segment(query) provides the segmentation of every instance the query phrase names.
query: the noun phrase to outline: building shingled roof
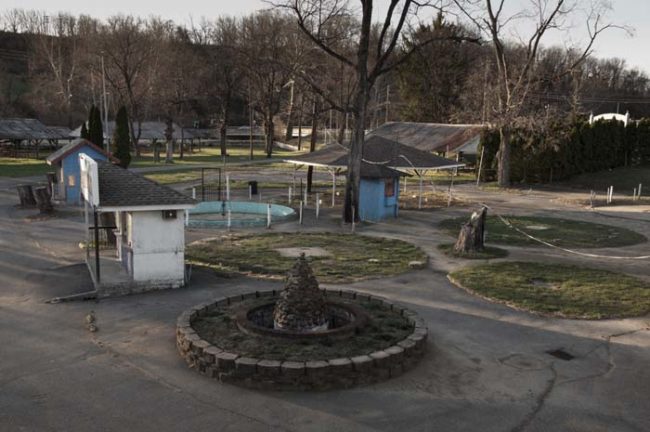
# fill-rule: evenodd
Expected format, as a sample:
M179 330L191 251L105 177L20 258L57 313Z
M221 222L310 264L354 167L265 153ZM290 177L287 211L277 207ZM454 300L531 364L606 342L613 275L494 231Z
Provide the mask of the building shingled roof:
M408 176L408 174L398 171L387 166L382 164L378 164L365 162L362 162L361 167L360 173L360 177L365 178L376 179L387 178L391 178L403 176Z
M97 161L98 168L99 198L100 207L124 207L169 206L185 205L191 207L197 204L195 200L169 187L161 185L138 174L104 161Z
M391 168L404 170L415 169L425 170L430 169L448 169L464 165L453 161L379 136L369 136L364 143L363 152L363 161L377 164L381 164ZM285 160L290 163L320 166L327 166L335 168L347 167L349 150L341 144L333 144L314 152Z
M49 155L46 159L46 161L49 165L53 165L81 146L88 146L101 153L106 155L109 158L114 161L119 161L107 152L93 143L85 139L76 139L65 145Z

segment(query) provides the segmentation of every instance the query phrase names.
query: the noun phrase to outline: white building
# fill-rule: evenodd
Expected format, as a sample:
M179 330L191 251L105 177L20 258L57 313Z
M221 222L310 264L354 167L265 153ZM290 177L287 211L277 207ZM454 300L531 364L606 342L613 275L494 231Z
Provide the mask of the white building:
M184 254L185 247L184 212L196 205L195 201L186 195L107 162L95 162L83 153L80 157L82 191L85 201L87 230L88 234L87 261L93 281L99 297L129 294L167 288L177 288L185 285L185 273ZM107 213L110 217L100 217Z

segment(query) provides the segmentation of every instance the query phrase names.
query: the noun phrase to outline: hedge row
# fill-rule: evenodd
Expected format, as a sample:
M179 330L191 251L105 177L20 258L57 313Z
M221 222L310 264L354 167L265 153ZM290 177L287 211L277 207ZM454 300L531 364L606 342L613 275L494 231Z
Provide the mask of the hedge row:
M546 131L534 131L516 128L512 133L511 144L511 181L519 183L545 183L570 177L579 174L592 172L624 166L650 165L650 118L636 123L630 123L627 127L620 121L598 121L591 125L583 121L571 124L561 123L550 126ZM500 141L499 132L495 130L486 130L481 139L481 147L485 147L482 178L486 181L495 180L497 165L496 156Z

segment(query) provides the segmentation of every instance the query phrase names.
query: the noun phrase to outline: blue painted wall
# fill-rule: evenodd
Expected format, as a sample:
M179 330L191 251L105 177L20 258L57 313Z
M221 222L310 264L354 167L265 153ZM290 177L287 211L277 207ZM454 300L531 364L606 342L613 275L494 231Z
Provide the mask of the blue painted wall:
M79 154L84 153L91 157L92 159L100 161L106 161L108 157L89 146L85 145L81 146L61 160L63 170L61 180L65 186L65 196L67 204L76 205L81 204L82 201L80 195L80 175ZM69 178L70 175L74 176L74 185L70 185Z
M399 191L399 178L395 178L395 194L391 197L385 197L385 179L372 179L362 178L360 182L360 191L359 216L361 220L376 222L384 219L397 217L398 213Z

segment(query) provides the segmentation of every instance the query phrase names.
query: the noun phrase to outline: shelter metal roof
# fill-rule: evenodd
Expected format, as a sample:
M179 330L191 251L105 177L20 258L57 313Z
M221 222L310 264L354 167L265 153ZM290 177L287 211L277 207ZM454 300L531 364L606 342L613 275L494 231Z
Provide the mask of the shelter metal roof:
M146 121L141 123L141 131L140 140L152 140L165 141L165 131L167 127L166 122L152 121ZM177 124L172 123L173 132L172 137L177 140L194 138L188 128L183 128L181 133L181 128ZM112 137L115 126L115 121L109 121L108 123L103 125L105 139L113 138ZM81 125L72 131L72 136L77 137L81 137ZM134 124L134 126L137 132L137 124Z
M465 166L454 161L434 155L428 152L416 149L379 136L371 136L366 139L363 149L363 161L372 164L378 164L398 170L431 170L450 169ZM333 144L317 151L285 160L286 162L298 165L300 164L333 168L344 168L348 166L349 149L341 144Z
M97 161L98 167L99 199L99 208L120 208L163 207L167 206L175 208L190 208L196 205L195 200L169 187L161 185L138 174L104 161Z
M466 145L473 141L480 139L480 135L485 126L481 125L464 125L408 122L389 122L382 125L369 133L367 137L378 136L397 141L408 146L421 150L430 152L435 151L441 152L446 151L452 151L458 148L463 147L468 148Z
M36 119L26 118L6 118L0 120L0 139L21 140L38 140L61 139L69 138L67 134L63 132L57 127L48 127Z

